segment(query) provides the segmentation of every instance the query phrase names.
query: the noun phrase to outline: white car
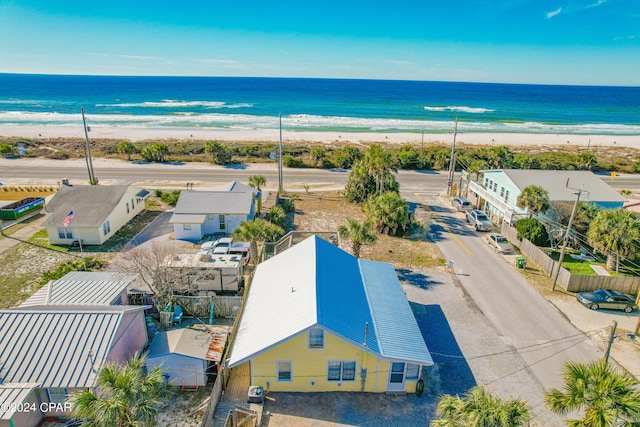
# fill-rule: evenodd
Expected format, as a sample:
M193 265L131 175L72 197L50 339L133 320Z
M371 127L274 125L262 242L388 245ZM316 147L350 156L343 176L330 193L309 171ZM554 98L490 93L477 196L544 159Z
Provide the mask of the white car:
M486 213L482 211L478 210L472 210L466 212L466 222L471 223L477 231L492 231L493 225Z
M512 253L514 249L510 242L509 242L507 238L500 234L494 233L490 233L492 234L487 235L485 239L486 241L496 252L506 254Z
M233 242L233 238L227 237L223 237L213 241L206 242L201 245L201 250L204 251L208 251L216 248L222 246L228 248L230 247L232 242Z

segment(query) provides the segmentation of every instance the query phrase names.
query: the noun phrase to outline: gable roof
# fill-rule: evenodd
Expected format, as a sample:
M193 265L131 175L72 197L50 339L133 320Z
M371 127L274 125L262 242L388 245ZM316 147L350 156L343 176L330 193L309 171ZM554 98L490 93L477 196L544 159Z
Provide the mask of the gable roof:
M627 200L593 172L585 171L541 170L503 169L504 170L487 171L483 171L484 175L489 177L492 172L502 172L517 186L520 191L531 185L539 185L546 189L549 193L549 197L550 201L561 202L574 202L576 197L574 193L576 190L566 187L567 180L569 180L569 187L577 189L581 188L586 191L581 195L581 200L587 202L611 202L622 203Z
M51 281L35 293L20 305L21 307L50 304L55 305L108 305L114 303L114 301L137 277L136 275L110 272L87 272L75 271L67 274L60 279Z
M99 370L107 359L124 314L144 310L146 306L36 306L32 307L17 307L0 311L0 377L4 383L38 383L40 387L79 388L94 387Z
M254 198L254 190L240 183L234 182L227 186L219 190L209 191L185 191L181 192L179 199L174 210L174 216L182 214L241 214L245 215L250 214Z
M19 404L24 402L38 385L37 383L27 383L19 384L7 383L5 384L0 384L0 410L0 420L11 420L15 413L18 412Z
M98 227L102 225L125 195L129 187L128 185L76 185L72 186L62 186L45 207L46 212L51 213L44 223L44 227L55 227L62 226L63 221L70 211L75 212L71 227Z
M392 265L373 261L360 260L316 236L312 236L282 253L260 264L255 273L231 351L229 367L236 366L292 337L318 326L355 345L385 358L412 361L423 364L433 363L419 328Z

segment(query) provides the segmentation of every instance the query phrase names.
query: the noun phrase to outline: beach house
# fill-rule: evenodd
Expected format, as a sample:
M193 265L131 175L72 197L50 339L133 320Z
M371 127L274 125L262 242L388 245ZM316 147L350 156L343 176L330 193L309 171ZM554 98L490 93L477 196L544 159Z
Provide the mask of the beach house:
M204 236L218 234L222 235L229 234L243 221L253 219L256 214L256 198L257 190L240 183L233 181L213 190L205 191L182 191L170 221L174 228L174 235L177 240L200 241Z
M412 311L391 264L359 259L314 235L281 253L259 264L249 290L227 364L231 368L249 365L251 384L272 391L316 392L335 391L370 392L414 392L423 367L434 364Z
M36 427L42 418L68 415L70 407L67 401L69 395L74 392L85 390L96 386L97 373L106 363L123 361L132 354L143 349L147 343L147 333L144 317L144 306L101 305L54 305L29 306L0 310L0 403L0 426Z
M597 175L589 171L537 170L501 169L482 171L482 180L478 182L470 181L469 186L469 197L471 201L491 215L495 222L500 223L504 220L511 224L518 219L529 216L527 209L518 207L517 202L518 197L526 187L533 185L539 185L549 192L549 201L553 203L567 203L572 205L576 199L575 192L579 189L583 190L580 201L592 204L600 208L611 209L622 207L626 199L605 182Z
M55 245L70 245L81 240L82 245L102 245L122 227L137 215L144 210L144 200L150 193L146 190L136 187L125 185L75 185L73 186L62 186L45 207L45 212L48 216L43 225L47 231L49 242Z

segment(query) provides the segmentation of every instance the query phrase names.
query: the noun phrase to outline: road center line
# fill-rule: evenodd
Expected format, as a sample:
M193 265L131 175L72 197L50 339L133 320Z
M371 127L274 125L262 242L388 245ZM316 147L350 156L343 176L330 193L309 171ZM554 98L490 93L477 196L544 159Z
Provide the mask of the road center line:
M418 194L414 192L414 194L419 200L422 204L424 208L432 212L434 217L435 218L440 221L440 225L450 234L452 238L469 256L473 256L473 254L451 230L445 223L441 221L440 216L430 209L430 208L424 199Z

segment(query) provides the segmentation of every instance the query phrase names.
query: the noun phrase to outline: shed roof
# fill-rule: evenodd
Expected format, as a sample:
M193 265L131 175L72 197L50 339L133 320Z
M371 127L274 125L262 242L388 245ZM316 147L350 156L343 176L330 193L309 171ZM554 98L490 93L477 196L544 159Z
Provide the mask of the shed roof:
M484 171L485 176L490 176L491 173L504 173L521 191L531 185L539 185L546 189L549 193L549 200L557 202L574 202L576 197L572 188L586 190L581 196L581 201L600 202L612 202L623 203L626 199L594 173L587 171L541 170L507 169L500 170ZM567 188L567 182L568 181L571 188Z
M321 327L349 342L384 358L404 360L424 364L433 364L432 360L416 321L392 265L373 261L360 260L316 236L312 236L284 252L260 264L255 273L230 356L230 367L236 366L294 336L315 327Z
M165 356L171 354L178 354L194 358L219 362L228 337L229 327L212 327L208 330L201 330L189 328L183 328L162 332L156 335L149 348L147 355L148 359Z
M125 195L129 189L129 185L75 185L73 186L62 186L44 209L51 214L44 222L44 227L57 226L62 226L62 222L71 210L75 213L70 227L98 227L102 225ZM132 188L132 191L140 191Z
M206 219L207 214L179 214L175 213L170 217L169 223L173 224L177 223L182 224L203 224Z
M23 307L50 304L75 305L106 305L113 304L117 298L137 277L136 275L110 272L83 272L78 271L69 273L60 279L51 281L20 305Z
M143 310L145 306L49 306L17 307L0 311L0 372L4 383L38 383L41 387L78 388L93 387L99 370L108 357L114 337L125 313Z

